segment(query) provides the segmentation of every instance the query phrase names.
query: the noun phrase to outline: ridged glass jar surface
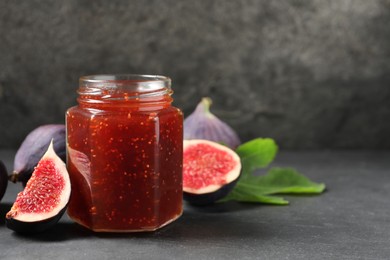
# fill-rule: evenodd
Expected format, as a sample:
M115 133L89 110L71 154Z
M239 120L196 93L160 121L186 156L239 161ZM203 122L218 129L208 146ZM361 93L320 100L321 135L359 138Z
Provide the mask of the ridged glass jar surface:
M99 232L124 232L153 231L177 219L182 213L182 178L183 116L181 111L171 105L172 99L171 80L163 76L133 75L94 75L80 78L78 105L69 109L66 114L67 140L67 165L71 180L72 192L68 208L68 214L73 220L90 229Z

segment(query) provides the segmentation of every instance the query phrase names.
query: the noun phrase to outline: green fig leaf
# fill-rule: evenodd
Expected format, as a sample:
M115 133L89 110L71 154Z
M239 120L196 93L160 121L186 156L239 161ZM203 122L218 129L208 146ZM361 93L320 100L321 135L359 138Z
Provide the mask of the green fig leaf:
M241 179L245 180L247 178L251 176L253 171L260 168L264 168L268 166L274 159L278 150L278 147L273 139L269 138L257 138L240 145L236 150L237 154L240 156L242 167Z
M288 201L280 197L270 196L276 194L321 194L325 189L325 184L313 182L292 168L273 168L268 171L266 175L260 176L250 176L244 180L240 179L234 188L222 201L256 202L269 204L284 205L288 204Z

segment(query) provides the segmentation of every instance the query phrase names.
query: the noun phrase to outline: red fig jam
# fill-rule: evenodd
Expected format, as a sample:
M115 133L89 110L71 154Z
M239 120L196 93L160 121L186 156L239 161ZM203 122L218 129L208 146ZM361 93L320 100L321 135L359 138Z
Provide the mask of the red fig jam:
M183 117L180 110L172 106L170 79L162 76L113 75L84 76L80 80L78 105L69 109L66 114L67 132L67 165L71 180L72 192L68 207L68 215L78 223L92 230L100 232L128 232L156 230L178 218L182 213L182 163L183 141L182 125Z

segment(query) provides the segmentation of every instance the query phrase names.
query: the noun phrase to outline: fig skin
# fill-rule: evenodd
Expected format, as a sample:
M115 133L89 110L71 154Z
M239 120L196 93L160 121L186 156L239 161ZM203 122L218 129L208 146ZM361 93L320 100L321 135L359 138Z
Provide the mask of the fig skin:
M239 176L237 179L230 183L224 184L221 188L214 192L202 194L195 194L187 192L183 192L183 199L191 204L195 206L204 206L212 204L221 199L225 197L235 186L239 179Z
M58 214L48 219L46 219L41 221L31 222L27 222L19 221L15 219L11 218L10 219L6 218L6 227L18 233L39 233L44 231L54 226L61 218L65 212L66 210L66 205Z
M203 139L213 141L227 146L234 149L241 144L241 142L236 132L228 125L222 121L210 112L210 107L212 102L210 98L205 97L201 101L197 106L194 112L189 115L184 121L183 127L184 127L184 140L199 139Z
M13 173L8 177L11 182L22 182L24 187L31 176L31 175L39 161L46 151L52 139L54 150L59 157L65 162L66 158L66 132L64 124L49 124L47 125L43 125L35 129L28 134L22 143L15 156Z
M0 202L3 197L7 188L8 182L8 176L6 167L2 161L0 161Z

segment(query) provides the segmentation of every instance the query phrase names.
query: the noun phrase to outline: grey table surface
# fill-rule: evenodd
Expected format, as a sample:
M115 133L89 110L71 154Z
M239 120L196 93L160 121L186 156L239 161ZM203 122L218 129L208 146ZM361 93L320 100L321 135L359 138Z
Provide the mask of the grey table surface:
M6 228L4 222L4 216L21 188L19 184L10 184L4 198L0 204L0 259L390 259L390 151L302 151L298 152L281 152L273 165L294 167L315 181L327 183L328 190L320 196L285 196L291 203L287 206L277 206L229 203L198 208L185 205L184 214L180 219L164 228L152 233L114 234L100 234L91 232L75 224L65 215L54 228L44 233L28 236L19 235ZM4 160L10 170L14 151L0 151L0 159Z

